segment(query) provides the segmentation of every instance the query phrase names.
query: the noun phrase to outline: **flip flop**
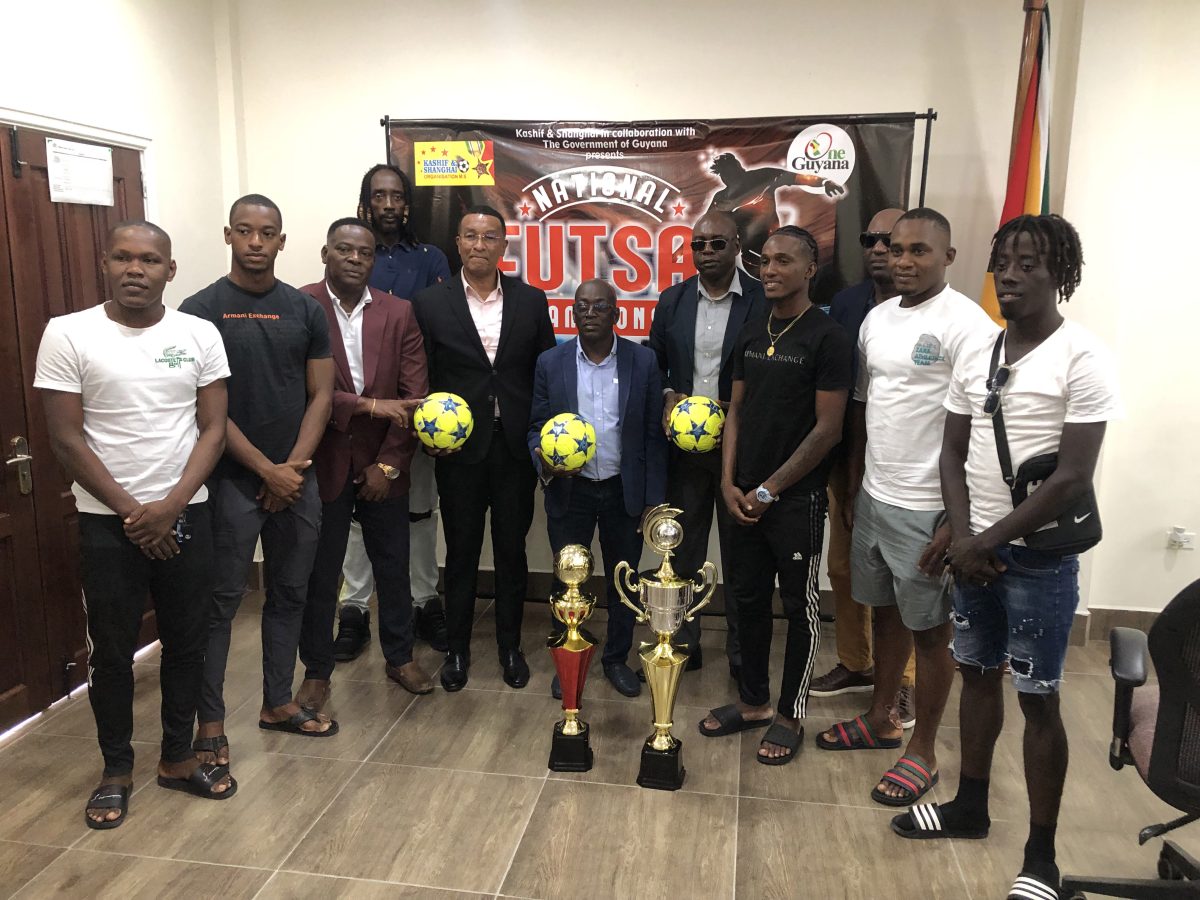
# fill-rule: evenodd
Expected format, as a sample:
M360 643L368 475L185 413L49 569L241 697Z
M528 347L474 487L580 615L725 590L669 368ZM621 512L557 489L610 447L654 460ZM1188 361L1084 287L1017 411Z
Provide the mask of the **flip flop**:
M705 737L715 737L733 734L752 729L766 726L771 723L772 715L761 719L746 719L738 710L735 704L731 704L710 710L710 715L718 721L719 727L715 729L705 729L703 720L698 724L699 732Z
M303 708L288 719L280 722L269 722L259 719L259 729L287 733L316 738L323 738L330 737L338 733L339 728L336 720L330 720L329 728L323 731L313 731L307 730L302 727L306 722L318 720L316 715Z
M89 799L84 813L85 821L89 828L100 830L114 829L124 823L128 810L128 803L131 787L127 785L109 784L102 784L93 793ZM122 813L117 819L96 821L86 814L89 809L94 810L104 810L117 809Z
M1005 900L1065 900L1074 894L1066 895L1058 888L1039 877L1028 873L1021 873L1014 882Z
M176 778L159 775L157 779L158 785L167 789L181 791L204 799L221 800L228 799L236 793L238 784L230 774L228 765L200 764L187 778ZM215 791L215 787L225 776L229 776L229 787L224 791Z
M901 838L921 840L947 838L977 840L986 838L989 832L990 822L979 828L956 829L946 827L943 821L938 803L914 805L907 813L894 817L891 821L891 830Z
M816 736L816 744L820 749L832 751L870 750L879 749L898 749L902 744L902 738L881 738L876 735L864 716L859 716L854 719L837 723L830 729L836 736L834 740L827 739L822 732Z
M914 754L903 756L883 775L880 780L900 787L904 793L897 797L893 797L881 791L878 786L872 789L871 798L881 804L894 807L910 806L920 800L939 780L939 773L930 771L924 760Z
M803 733L794 731L786 726L775 722L767 731L760 742L760 749L765 742L775 744L789 750L789 754L779 757L766 757L756 752L755 756L758 762L765 765L776 766L788 764L795 757L802 740Z

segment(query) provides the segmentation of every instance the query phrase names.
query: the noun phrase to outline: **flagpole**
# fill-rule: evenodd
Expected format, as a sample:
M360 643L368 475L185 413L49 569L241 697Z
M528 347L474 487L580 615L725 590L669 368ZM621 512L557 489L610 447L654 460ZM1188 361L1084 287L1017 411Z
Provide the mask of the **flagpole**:
M1047 5L1047 0L1023 0L1025 19L1016 98L1010 144L1010 164L1016 153L1017 143L1033 69L1037 61L1038 47L1042 25L1042 15Z

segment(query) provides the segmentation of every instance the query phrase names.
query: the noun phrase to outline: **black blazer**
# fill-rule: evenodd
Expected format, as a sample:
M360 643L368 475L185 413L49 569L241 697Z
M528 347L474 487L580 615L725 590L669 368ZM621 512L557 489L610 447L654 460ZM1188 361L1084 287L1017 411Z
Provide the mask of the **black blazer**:
M494 410L497 398L505 438L515 458L527 458L526 436L530 418L534 371L538 355L556 344L545 293L511 277L500 274L503 302L500 338L494 366L488 360L470 312L460 274L418 292L412 302L425 340L430 392L447 391L461 395L471 407L475 427L462 450L444 459L468 465L486 457L493 434Z
M648 345L656 354L664 386L686 395L692 395L699 275L669 288L662 293L655 309ZM731 394L731 356L736 338L749 317L762 314L766 308L766 302L760 282L739 268L738 272L743 293L733 299L723 341L718 386L719 401L729 402Z

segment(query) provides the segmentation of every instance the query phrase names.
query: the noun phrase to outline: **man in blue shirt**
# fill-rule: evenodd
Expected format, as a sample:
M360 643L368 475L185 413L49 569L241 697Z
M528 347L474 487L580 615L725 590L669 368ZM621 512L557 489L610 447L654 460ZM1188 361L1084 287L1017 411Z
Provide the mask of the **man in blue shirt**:
M375 232L375 259L368 283L371 288L409 300L425 288L450 278L447 256L434 245L419 243L407 226L413 188L407 176L396 166L381 164L370 168L362 179L357 215ZM436 557L437 508L438 500L432 457L417 452L411 465L409 499L410 584L413 601L415 635L440 652L447 650L445 618L437 590L438 572ZM370 613L367 605L375 584L358 523L353 521L343 569L342 605L333 657L340 661L353 660L370 640Z
M528 442L545 491L548 532L553 554L571 542L590 546L595 530L599 527L608 601L608 630L602 656L604 675L624 696L638 696L641 684L626 662L632 643L634 614L618 600L614 573L619 560L637 568L641 555L640 521L645 509L663 502L666 488L667 447L661 424L663 398L657 359L653 351L614 334L619 312L613 287L598 278L579 285L573 309L579 337L543 352L537 360ZM589 421L596 431L596 453L578 473L558 469L542 456L539 448L541 428L547 420L562 412L574 412ZM556 677L552 690L557 698L561 695Z

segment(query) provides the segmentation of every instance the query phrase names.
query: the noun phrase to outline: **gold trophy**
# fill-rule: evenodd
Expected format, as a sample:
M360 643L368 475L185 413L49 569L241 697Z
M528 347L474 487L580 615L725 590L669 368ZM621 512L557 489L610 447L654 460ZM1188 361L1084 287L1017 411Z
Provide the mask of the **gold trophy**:
M710 601L717 582L715 565L707 561L694 579L679 577L672 568L669 558L682 541L682 528L676 518L682 511L662 504L647 511L642 522L643 537L647 545L664 557L658 571L638 573L624 561L618 563L614 574L617 589L623 603L636 613L638 622L648 621L657 638L654 643L642 642L639 652L653 704L654 732L644 744L637 783L643 787L676 791L682 786L686 772L681 761L681 741L671 734L673 712L680 678L688 659L685 645L674 645L671 639L684 621L691 621L696 613ZM640 598L640 604L632 603L625 591ZM699 601L692 605L693 593L698 593Z
M553 617L565 626L565 632L549 635L548 646L555 665L561 688L564 719L555 724L548 768L554 771L569 772L584 772L592 769L593 752L589 744L589 725L578 717L581 698L588 667L596 647L596 639L580 626L592 615L596 598L578 588L592 575L593 563L590 551L582 545L571 544L563 547L555 557L555 575L567 588L550 599Z

